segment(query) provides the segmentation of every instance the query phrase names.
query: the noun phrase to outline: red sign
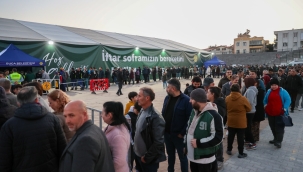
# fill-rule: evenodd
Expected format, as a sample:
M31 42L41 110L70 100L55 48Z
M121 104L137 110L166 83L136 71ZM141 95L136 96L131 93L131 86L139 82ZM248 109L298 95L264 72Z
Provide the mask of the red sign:
M90 82L90 91L95 92L93 91L103 90L107 90L109 86L109 79L105 78L107 79L91 79Z

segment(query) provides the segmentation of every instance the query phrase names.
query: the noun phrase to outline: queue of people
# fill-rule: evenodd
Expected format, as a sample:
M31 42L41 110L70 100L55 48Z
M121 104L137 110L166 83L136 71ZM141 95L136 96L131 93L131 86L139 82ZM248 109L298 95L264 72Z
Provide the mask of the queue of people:
M192 83L182 92L177 72L172 74L173 78L166 81L165 87L167 94L164 100L161 113L152 105L156 95L150 87L141 87L138 92L129 92L129 101L125 110L120 102L107 102L103 103L102 118L108 126L103 131L89 119L85 103L79 100L73 101L61 90L55 90L47 94L48 104L42 97L43 90L40 82L32 82L25 84L14 97L9 99L11 83L8 79L0 79L1 128L0 133L0 171L25 171L29 169L36 171L131 171L134 167L138 172L157 171L159 167L159 163L167 160L168 166L166 171L174 171L177 151L182 172L193 171L216 171L222 168L224 160L223 155L224 125L228 130L226 154L232 155L233 144L235 135L237 134L238 148L238 158L245 158L249 154L243 150L256 150L259 139L259 129L260 121L264 120L266 113L274 138L268 142L278 148L282 148L284 129L282 115L289 115L288 111L291 104L290 113L295 109L294 89L302 87L302 80L295 69L289 69L289 74L284 82L273 74L266 85L254 70L250 70L247 76L241 74L242 70L235 74L228 68L216 87L214 81L211 77L203 78L197 75L192 78ZM122 95L120 85L117 94ZM120 83L123 75L118 79ZM283 82L285 89L281 87Z

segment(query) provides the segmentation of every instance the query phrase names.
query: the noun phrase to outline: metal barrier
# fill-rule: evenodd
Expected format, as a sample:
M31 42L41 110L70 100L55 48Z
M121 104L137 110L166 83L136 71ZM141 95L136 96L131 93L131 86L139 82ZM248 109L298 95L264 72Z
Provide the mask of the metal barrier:
M100 116L99 114L99 126L102 130L102 119L101 115L102 111L100 110L88 107L86 108L91 111L91 119L94 124L95 124L95 115L94 117L95 113L95 112L99 112Z
M60 79L33 79L32 82L40 82L42 86L44 91L49 91L51 88L60 89ZM46 94L48 93L44 93L42 94Z

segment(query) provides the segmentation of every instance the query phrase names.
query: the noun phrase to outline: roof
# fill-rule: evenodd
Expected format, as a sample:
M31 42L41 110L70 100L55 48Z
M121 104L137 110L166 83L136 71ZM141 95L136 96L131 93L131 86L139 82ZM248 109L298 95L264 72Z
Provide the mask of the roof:
M208 54L210 53L201 49L170 40L164 39L141 36L118 33L101 31L88 29L79 28L62 26L30 22L10 19L0 18L0 40L11 41L52 41L60 43L74 44L81 45L99 45L99 44L112 47L121 48L133 48L140 47L138 48L157 49L163 49L175 51L195 52L199 52Z

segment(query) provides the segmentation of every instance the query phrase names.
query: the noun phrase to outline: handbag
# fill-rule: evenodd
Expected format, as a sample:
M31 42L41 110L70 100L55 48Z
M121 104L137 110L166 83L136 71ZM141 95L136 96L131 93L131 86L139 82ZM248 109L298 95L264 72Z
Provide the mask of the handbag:
M283 115L282 118L283 122L286 128L287 127L292 127L293 125L292 118L289 116L287 116Z

